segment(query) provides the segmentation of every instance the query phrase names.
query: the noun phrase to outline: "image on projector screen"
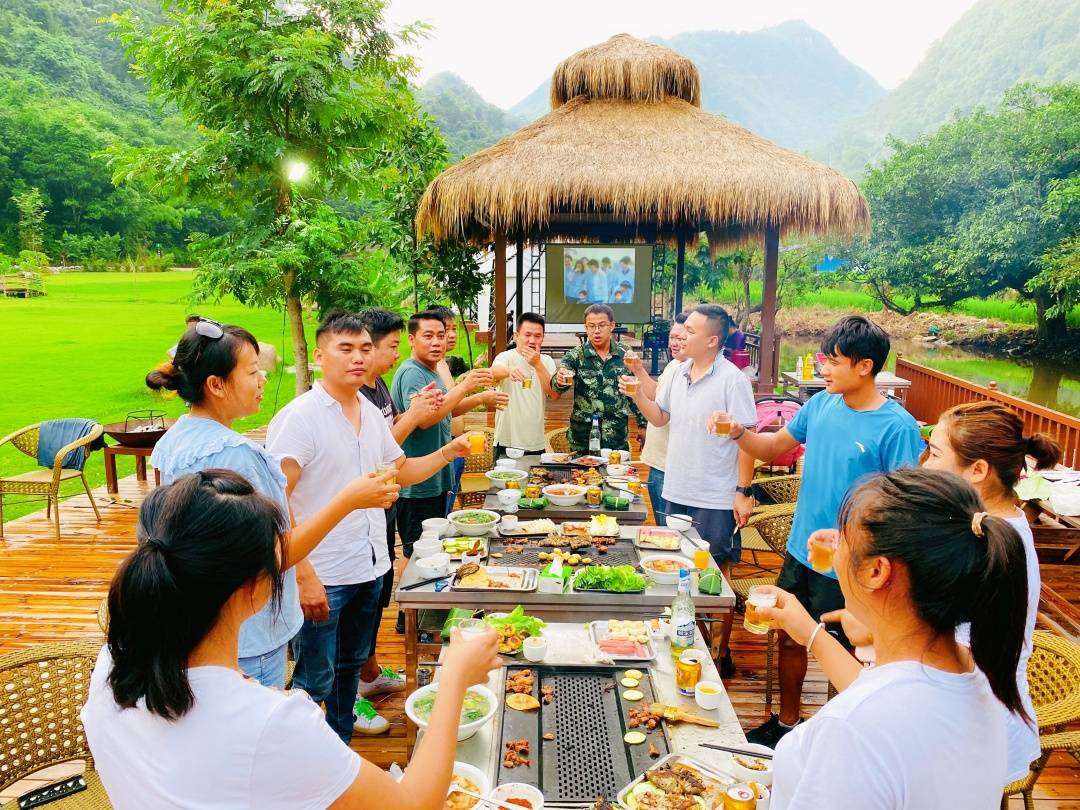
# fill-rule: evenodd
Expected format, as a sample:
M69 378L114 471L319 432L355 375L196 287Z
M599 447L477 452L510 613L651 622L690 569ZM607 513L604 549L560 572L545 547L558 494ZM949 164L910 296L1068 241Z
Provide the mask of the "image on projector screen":
M633 303L636 290L635 267L635 252L625 246L609 247L565 246L563 253L563 293L566 304L605 304L616 305Z

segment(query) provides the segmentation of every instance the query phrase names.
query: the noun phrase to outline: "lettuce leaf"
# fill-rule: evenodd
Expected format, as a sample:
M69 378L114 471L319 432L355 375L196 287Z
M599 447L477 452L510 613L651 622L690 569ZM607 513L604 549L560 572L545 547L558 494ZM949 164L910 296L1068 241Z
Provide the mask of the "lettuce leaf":
M628 592L643 590L647 585L647 580L630 565L607 566L603 565L590 565L579 571L575 580L575 587L581 589L600 589L612 592Z

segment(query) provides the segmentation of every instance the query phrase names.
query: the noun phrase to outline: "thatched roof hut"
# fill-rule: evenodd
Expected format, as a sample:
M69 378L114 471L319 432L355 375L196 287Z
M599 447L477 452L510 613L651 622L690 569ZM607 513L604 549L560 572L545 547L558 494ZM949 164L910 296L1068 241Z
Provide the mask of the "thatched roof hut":
M772 352L777 250L781 231L849 235L869 230L869 208L857 185L832 168L775 145L749 131L700 108L700 78L694 63L669 49L621 34L564 59L554 73L551 89L552 111L492 146L467 157L432 180L420 202L415 224L419 234L429 233L438 241L457 237L479 244L496 243L496 262L505 262L504 239L533 242L564 238L582 241L675 241L679 247L679 271L676 276L676 305L681 307L681 270L685 241L704 231L714 250L758 238L765 239L766 271L761 356ZM762 360L761 383L764 389L775 376L776 352ZM497 305L505 304L505 278L496 273ZM496 347L506 338L497 333Z
M464 159L435 178L420 201L416 222L418 231L432 234L436 239L459 238L486 244L499 232L510 238L580 237L662 239L685 233L707 232L715 247L762 236L769 225L800 232L851 234L869 228L869 209L856 184L829 167L780 147L727 120L700 110L700 79L694 63L668 49L621 34L577 53L558 65L551 85L552 112L489 147Z

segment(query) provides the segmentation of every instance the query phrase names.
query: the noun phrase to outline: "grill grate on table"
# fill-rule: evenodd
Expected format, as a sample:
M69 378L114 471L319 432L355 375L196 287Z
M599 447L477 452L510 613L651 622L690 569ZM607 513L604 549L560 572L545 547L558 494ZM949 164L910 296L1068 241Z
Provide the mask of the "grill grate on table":
M557 549L550 547L542 547L531 544L522 548L521 544L507 543L500 539L490 539L489 552L503 553L503 558L494 558L491 564L540 568L546 565L548 561L540 561L538 556L540 552L552 552ZM609 547L605 554L599 554L595 546L587 546L572 552L568 546L559 550L569 553L576 553L584 557L591 557L594 564L617 565L627 564L637 566L640 559L638 549L628 541L621 541Z

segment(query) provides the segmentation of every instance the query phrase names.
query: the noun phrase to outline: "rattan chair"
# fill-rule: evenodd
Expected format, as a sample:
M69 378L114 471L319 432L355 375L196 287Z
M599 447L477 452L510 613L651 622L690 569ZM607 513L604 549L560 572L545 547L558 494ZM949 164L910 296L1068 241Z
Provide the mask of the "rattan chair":
M1066 751L1080 758L1080 731L1065 731L1066 725L1080 720L1080 646L1070 640L1045 631L1035 631L1034 648L1027 670L1030 694L1040 732L1041 756L1032 764L1027 776L1006 786L1003 791L1002 809L1007 808L1009 795L1022 794L1025 810L1034 810L1033 788L1053 751Z
M99 523L101 517L85 476L81 470L67 469L61 466L64 458L73 450L88 446L102 436L103 428L96 424L86 436L61 448L57 453L51 468L40 468L21 474L0 478L0 540L3 540L3 499L5 494L20 495L47 499L47 517L53 517L56 539L60 540L59 501L61 484L67 480L80 479ZM22 453L36 460L38 449L40 422L13 432L0 440L0 447L9 442Z
M50 810L106 810L112 806L94 766L79 714L87 698L91 673L101 646L97 641L67 641L33 647L0 656L0 791L49 766L81 759L85 761L86 790L49 804ZM19 807L16 799L3 805L5 810L15 810Z
M794 474L759 478L753 481L754 486L762 490L762 492L772 499L775 504L782 504L795 503L798 497L801 481L801 474Z
M568 428L559 428L547 432L545 435L545 447L547 452L556 453L568 453L572 452L569 442L568 435Z
M751 530L757 534L770 550L782 556L786 553L786 547L794 516L794 504L783 504L775 506L762 507L752 516L744 529L744 544L747 530ZM736 595L745 601L753 588L764 585L775 585L777 576L757 577L733 579L731 585ZM766 705L772 706L775 631L770 629L766 641Z

